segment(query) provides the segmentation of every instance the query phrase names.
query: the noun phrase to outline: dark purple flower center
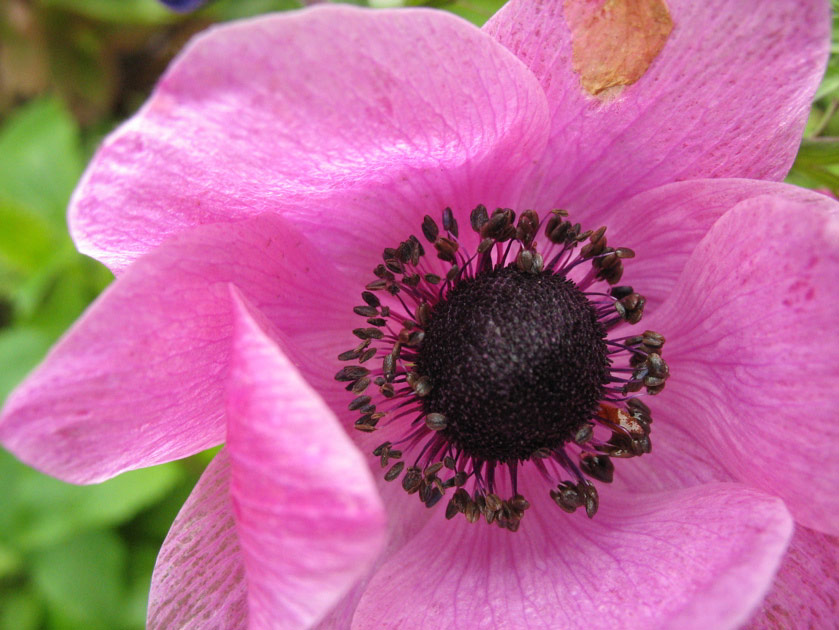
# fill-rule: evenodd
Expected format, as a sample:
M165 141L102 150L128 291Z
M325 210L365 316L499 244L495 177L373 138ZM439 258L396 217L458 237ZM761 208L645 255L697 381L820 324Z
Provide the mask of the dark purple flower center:
M432 309L430 321L417 356L415 372L430 379L431 390L422 400L423 411L441 413L449 420L441 435L475 458L508 462L528 460L539 448L556 449L566 442L597 410L610 376L605 333L593 306L573 282L551 272L527 273L514 266L490 270L472 278L463 279Z
M387 248L361 296L364 303L353 309L368 324L352 331L361 342L338 359L352 362L335 375L355 396L348 408L359 415L354 426L362 432L385 431L389 439L373 450L390 482L402 477L401 486L431 508L448 495L447 519L462 513L470 523L481 518L515 532L530 503L518 492L519 467L532 465L550 485L550 498L567 513L583 507L590 518L597 512L598 496L593 480L611 483L614 469L612 458L630 458L650 452L651 412L640 396L660 393L670 372L661 356L664 338L656 332L614 335L642 318L645 299L629 286L614 286L623 276L623 260L635 256L631 249L607 247L605 227L585 232L561 210L553 210L545 222L531 209L520 215L502 207L490 214L480 205L470 214L470 225L478 236L478 245L471 254L461 248L457 221L448 207L442 214L442 229L427 215L421 232L436 251L438 261L428 259L419 238L412 236L395 248Z

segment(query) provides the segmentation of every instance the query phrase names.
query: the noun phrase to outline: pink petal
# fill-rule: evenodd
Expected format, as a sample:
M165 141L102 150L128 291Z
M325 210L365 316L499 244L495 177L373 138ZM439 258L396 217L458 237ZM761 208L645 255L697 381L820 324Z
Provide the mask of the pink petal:
M658 494L627 496L604 502L593 521L581 514L565 515L539 493L516 535L481 523L469 525L462 517L447 523L441 512L409 545L388 560L371 582L353 619L353 630L389 628L448 628L553 630L557 628L643 628L716 629L733 628L745 621L764 595L792 533L792 522L781 501L736 485L720 484Z
M547 154L534 180L533 205L547 207L559 205L575 212L577 220L646 189L679 180L710 177L784 178L794 158L813 95L822 75L829 47L830 19L828 3L821 0L775 0L770 3L721 0L667 0L674 27L660 53L637 83L595 98L582 90L579 76L572 69L572 38L585 36L582 14L597 10L603 4L578 0L511 0L483 29L518 55L539 78L552 108L552 130Z
M678 182L644 192L611 209L603 221L609 228L610 242L634 249L637 256L625 264L624 282L631 284L647 298L646 316L641 326L651 327L662 304L676 288L687 260L700 241L723 214L742 201L764 195L772 195L780 200L820 206L825 202L822 194L782 183L737 179L710 179ZM695 414L697 403L692 393L671 384L660 397L648 401L656 420L653 432L653 455L619 464L616 470L616 486L635 490L657 490L677 488L713 480L724 481L732 480L714 447L708 448L704 440L697 439L689 424L680 421Z
M140 113L109 137L94 159L71 203L70 226L79 248L118 270L171 235L198 224L232 221L264 212L282 213L326 232L330 251L341 259L362 250L374 260L384 246L377 231L381 225L395 226L401 239L418 229L417 218L449 206L469 210L479 202L503 205L516 202L527 170L544 148L549 123L544 93L533 76L512 54L473 26L447 13L431 11L369 11L333 6L255 19L213 29L195 39L172 66Z
M95 482L123 471L183 457L221 442L224 438L224 385L229 357L232 320L228 283L234 283L271 317L284 335L295 337L296 357L313 382L327 384L346 406L346 394L331 381L335 356L346 347L348 332L355 324L345 280L334 273L329 262L279 216L266 216L231 224L205 226L172 241L140 260L101 297L9 399L0 418L0 442L32 466L72 482Z
M367 570L383 545L386 520L384 510L366 461L324 403L256 322L265 318L237 298L236 327L228 406L228 438L232 475L231 491L235 508L237 527L248 579L249 629L307 629L325 615Z
M839 539L798 526L795 531L791 544L779 570L772 588L750 623L745 626L746 630L809 629L827 629L835 626L837 618L837 603L839 599L839 582L836 578L839 573Z
M407 494L399 482L385 482L380 468L378 472L372 473L388 515L388 529L386 547L368 572L346 595L315 628L319 630L334 630L338 628L348 628L361 598L366 590L368 584L380 566L400 552L405 547L409 553L415 536L435 514L435 510L430 510L418 501L417 496ZM369 453L374 447L388 438L378 435L384 431L377 431L374 446L369 446L363 443L372 441L355 439L356 442L362 442L360 446L362 453Z
M207 630L213 628L228 630L247 630L247 592L241 551L238 543L229 491L230 475L230 464L227 450L222 450L211 462L172 525L158 556L151 584L147 623L148 630Z
M597 222L583 227L591 229L606 225L610 245L632 248L636 253L636 258L626 261L623 282L630 284L647 299L646 313L653 313L674 290L689 256L717 219L738 203L746 199L768 194L781 198L804 203L823 203L823 194L782 183L740 179L709 179L674 183L641 193L597 216Z
M839 471L839 425L835 421L835 399L839 386L839 331L836 326L836 288L839 284L839 205L825 196L806 204L766 195L744 201L723 216L694 251L671 298L646 321L646 326L668 336L664 354L671 368L671 379L655 406L697 443L705 446L734 478L784 498L799 523L829 533L839 532L839 495L835 492ZM667 411L669 397L675 398L677 411Z

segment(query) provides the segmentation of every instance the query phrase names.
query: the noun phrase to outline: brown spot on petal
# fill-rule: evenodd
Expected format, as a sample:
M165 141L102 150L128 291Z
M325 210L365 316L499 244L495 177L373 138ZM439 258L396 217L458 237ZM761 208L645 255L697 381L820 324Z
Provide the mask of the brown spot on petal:
M662 49L673 27L671 16L664 0L607 0L599 2L581 2L573 0L564 0L565 16L572 34L572 63L574 71L580 75L581 85L590 94L596 96L611 88L630 85L639 80Z

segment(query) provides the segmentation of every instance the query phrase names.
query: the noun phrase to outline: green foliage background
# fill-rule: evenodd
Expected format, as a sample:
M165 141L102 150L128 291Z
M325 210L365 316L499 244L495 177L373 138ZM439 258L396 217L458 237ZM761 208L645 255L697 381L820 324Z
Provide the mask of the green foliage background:
M111 274L99 264L78 254L68 236L65 217L66 202L100 138L140 105L171 57L191 35L212 23L301 6L295 0L220 0L191 15L172 14L154 0L0 0L0 401L33 368L60 335L111 280ZM149 583L156 554L171 522L213 453L203 453L187 460L125 474L98 486L80 487L62 483L22 465L0 449L0 630L137 630L143 628ZM839 48L835 43L827 74L816 98L803 144L788 180L799 185L839 191ZM480 25L504 2L500 0L422 1L404 0L403 5L431 5L450 10Z

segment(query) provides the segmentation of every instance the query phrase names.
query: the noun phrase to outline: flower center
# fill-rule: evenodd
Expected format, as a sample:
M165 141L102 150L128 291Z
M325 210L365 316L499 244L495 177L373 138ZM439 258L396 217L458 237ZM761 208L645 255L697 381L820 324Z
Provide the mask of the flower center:
M394 248L387 248L361 296L364 303L353 308L368 324L352 331L361 343L338 356L339 360L358 363L345 366L334 377L356 396L347 407L359 415L354 427L366 433L383 430L389 439L371 451L380 461L387 482L402 478L402 488L430 508L447 495L446 519L462 514L471 523L483 516L488 521L515 532L530 504L519 492L519 469L525 467L550 483L549 496L566 513L583 507L590 518L598 511L598 493L592 480L611 483L614 472L613 458L631 458L650 452L651 411L640 397L661 393L670 372L661 355L665 337L653 331L626 335L614 334L641 320L646 300L629 286L614 286L623 276L622 260L635 257L631 249L607 247L605 227L585 232L561 210L553 210L544 224L533 210L523 212L516 223L514 210L499 208L490 215L482 205L470 213L470 226L478 234L478 245L471 254L461 248L458 224L451 209L444 209L441 229L429 215L422 222L422 233L436 251L437 260L429 259L419 239L413 235Z
M442 413L449 421L442 435L472 457L503 462L529 459L537 449L554 449L566 442L597 409L610 375L605 333L593 306L572 281L546 271L534 274L512 267L493 269L458 283L434 308L416 361L415 372L430 379L431 391L421 400L424 411Z

